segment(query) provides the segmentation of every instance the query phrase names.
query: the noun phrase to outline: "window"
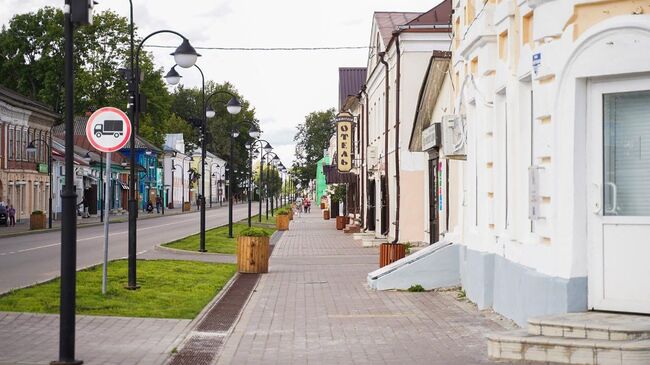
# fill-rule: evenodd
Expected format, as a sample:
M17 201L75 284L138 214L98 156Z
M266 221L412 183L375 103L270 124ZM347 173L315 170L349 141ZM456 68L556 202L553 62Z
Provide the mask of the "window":
M506 29L505 31L499 34L498 43L499 59L503 60L505 61L508 55L507 53L508 51L508 32Z
M22 159L22 151L21 147L22 143L22 132L19 128L16 131L15 147L16 155L16 160L18 161Z
M475 17L475 15L474 0L468 0L465 12L466 16L466 26L469 26L473 21Z
M26 147L28 142L28 130L26 129L24 130L23 131L23 137L22 142L20 147L22 152L23 160L27 160L28 158L26 151Z
M34 141L34 137L36 132L34 129L28 129L28 137L25 142L26 142L26 145L29 145L29 143ZM26 152L27 160L31 162L35 162L36 161L37 153L27 153L27 149Z
M533 28L533 14L534 14L531 10L531 12L523 16L522 21L522 42L523 44L527 44L532 46Z
M9 129L8 144L8 159L12 160L15 158L15 154L14 150L15 146L15 130L12 128Z
M479 56L475 57L471 60L470 69L472 75L476 76L478 71L478 61L479 61L478 57Z

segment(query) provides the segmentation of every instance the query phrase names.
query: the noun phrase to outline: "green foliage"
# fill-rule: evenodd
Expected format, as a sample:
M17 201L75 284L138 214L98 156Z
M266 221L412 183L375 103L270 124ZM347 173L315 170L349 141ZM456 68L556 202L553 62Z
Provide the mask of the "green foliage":
M415 284L408 288L408 291L411 292L423 292L426 290L419 284Z
M329 146L329 140L335 131L335 108L324 111L313 112L306 116L305 122L297 126L298 131L293 139L297 142L295 154L296 161L293 167L295 173L303 186L307 186L308 181L315 178L317 162L323 157L323 150Z
M253 180L256 186L265 186L268 196L276 196L280 193L282 186L282 181L279 172L275 166L265 163L263 167L263 184L261 184L260 179L260 164L258 163L255 167L253 175Z
M462 300L468 299L467 298L466 291L463 289L462 289L458 291L457 295L457 299Z
M331 194L331 198L332 202L346 201L347 189L347 185L343 184L337 184L335 185L331 185L330 188Z
M125 290L124 286L128 279L127 260L111 261L108 266L108 288L106 296L101 294L102 266L99 265L77 272L77 301L76 314L118 316L193 319L201 310L223 287L236 272L236 264L220 264L190 261L156 260L138 260L138 282L142 287L138 290ZM0 311L51 313L59 313L60 282L58 278L51 281L11 292L0 296Z
M275 211L276 216L277 215L289 215L289 209L287 208L280 208Z
M267 237L271 236L269 231L262 228L254 227L247 227L239 232L239 236L252 237Z

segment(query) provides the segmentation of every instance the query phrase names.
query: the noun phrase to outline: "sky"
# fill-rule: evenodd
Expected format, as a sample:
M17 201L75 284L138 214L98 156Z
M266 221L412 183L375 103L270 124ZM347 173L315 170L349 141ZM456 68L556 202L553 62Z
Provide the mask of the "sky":
M172 29L186 36L195 47L309 47L368 46L373 11L426 11L435 6L440 0L328 0L324 1L306 0L134 0L134 20L142 36L161 29ZM290 166L294 159L296 126L311 112L338 106L338 67L366 67L368 49L327 51L244 51L198 50L202 55L197 64L203 69L206 78L221 83L227 81L233 84L255 109L263 132L263 138L269 141L286 166ZM0 0L0 24L6 24L14 14L34 11L45 5L63 6L64 0ZM96 12L108 9L128 17L130 3L126 0L98 0ZM154 53L155 63L166 71L174 64L170 50L147 48ZM183 77L182 84L186 87L199 87L201 80L197 69L177 69ZM179 45L180 41L176 36L156 35L146 42L150 45Z

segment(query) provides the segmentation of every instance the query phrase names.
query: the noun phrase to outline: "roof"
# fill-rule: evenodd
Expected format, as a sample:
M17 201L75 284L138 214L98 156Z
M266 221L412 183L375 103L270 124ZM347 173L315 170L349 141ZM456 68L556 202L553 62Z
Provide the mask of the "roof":
M422 132L431 125L434 109L445 78L446 77L451 57L451 52L438 51L434 51L432 55L420 90L413 127L409 145L409 151L418 152L422 152Z
M417 26L440 25L451 25L452 7L452 0L445 0L430 10L420 15L406 24L408 26L417 27Z
M339 110L343 107L348 96L358 94L364 84L366 79L367 69L366 67L339 67Z
M53 111L51 107L41 102L34 100L15 91L0 85L0 100L3 100L12 105L15 105L32 111L39 112L53 119L60 119L61 115Z
M74 125L75 145L83 147L91 151L99 153L95 148L91 146L86 136L86 125L89 117L83 116L84 117L79 116L74 118ZM142 137L136 135L136 149L148 149L158 153L162 152L162 150ZM59 124L53 128L53 134L57 136L65 136L65 124ZM129 144L123 149L128 149Z
M384 44L387 45L392 38L394 31L398 30L398 26L406 24L423 14L420 12L375 12L374 15L375 20Z

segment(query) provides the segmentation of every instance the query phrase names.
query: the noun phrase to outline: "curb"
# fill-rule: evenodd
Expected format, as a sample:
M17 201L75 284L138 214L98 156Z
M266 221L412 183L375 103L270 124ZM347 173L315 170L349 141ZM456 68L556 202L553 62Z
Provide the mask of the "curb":
M236 254L205 252L193 251L177 249L168 247L162 246L164 244L159 244L154 246L154 251L158 251L169 252L177 254L188 255L193 255L197 254L202 255L210 255L231 256L236 256Z
M207 314L225 295L233 284L239 277L241 274L237 271L217 294L186 327L184 330L165 351L166 359L163 364L168 364L173 358L175 354L170 353L175 347L178 351L183 348L188 340L192 337L191 335L194 330Z

